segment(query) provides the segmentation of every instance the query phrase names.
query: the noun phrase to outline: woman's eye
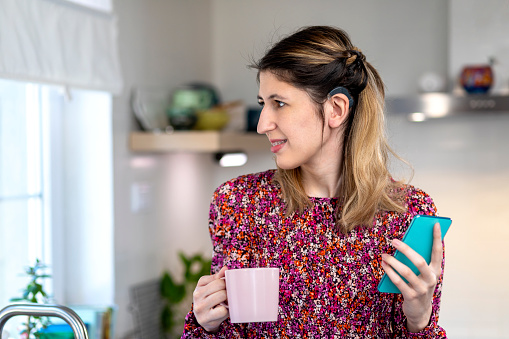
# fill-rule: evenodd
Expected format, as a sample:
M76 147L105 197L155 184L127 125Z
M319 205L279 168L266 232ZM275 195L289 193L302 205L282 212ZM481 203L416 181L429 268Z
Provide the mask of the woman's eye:
M280 108L285 106L286 104L284 102L276 100L276 105Z
M264 106L264 102L262 101L258 101L258 103L262 108Z

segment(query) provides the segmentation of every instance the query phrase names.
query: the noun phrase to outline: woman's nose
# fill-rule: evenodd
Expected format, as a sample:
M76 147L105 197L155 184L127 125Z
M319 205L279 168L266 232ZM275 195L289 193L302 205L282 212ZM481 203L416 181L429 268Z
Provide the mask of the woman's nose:
M263 107L262 111L261 111L257 126L257 133L260 134L265 134L275 129L276 125L276 124L271 115L267 107Z

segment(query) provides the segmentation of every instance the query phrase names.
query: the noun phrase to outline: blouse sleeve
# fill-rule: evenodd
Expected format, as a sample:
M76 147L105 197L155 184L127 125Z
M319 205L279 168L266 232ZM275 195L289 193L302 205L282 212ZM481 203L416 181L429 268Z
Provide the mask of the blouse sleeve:
M416 333L408 332L406 325L406 318L403 312L402 306L403 302L403 298L401 294L394 295L395 300L394 315L394 323L396 327L396 332L400 334L397 338L406 338L410 339L425 338L447 338L445 330L438 325L439 314L441 298L443 278L445 258L445 251L442 260L442 271L439 277L434 293L432 304L432 313L428 326L421 331ZM437 215L436 207L432 199L424 192L417 189L412 189L408 196L407 222L409 223L412 218L418 214L433 215Z
M248 267L249 263L251 242L249 238L250 234L246 224L242 220L242 194L237 189L233 189L233 182L222 184L215 192L212 199L209 212L209 231L213 248L211 274L218 272L223 266L227 266L229 269L236 268ZM197 321L191 306L191 310L186 316L182 338L243 338L245 335L245 324L232 324L229 318L222 322L216 333L208 333Z

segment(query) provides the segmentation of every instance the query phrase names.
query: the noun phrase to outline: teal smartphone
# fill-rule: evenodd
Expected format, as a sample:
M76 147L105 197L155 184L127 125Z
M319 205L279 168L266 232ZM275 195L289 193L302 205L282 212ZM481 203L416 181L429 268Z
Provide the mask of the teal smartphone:
M433 227L438 222L441 228L441 234L442 240L449 229L452 222L451 218L445 217L432 216L424 215L417 215L412 219L411 223L402 240L405 243L422 256L426 261L429 264L431 260L433 237ZM385 293L401 293L397 287L395 286L386 273L385 272L378 286L378 291ZM394 255L395 258L407 266L417 275L420 273L417 268L405 255L398 251L396 251Z

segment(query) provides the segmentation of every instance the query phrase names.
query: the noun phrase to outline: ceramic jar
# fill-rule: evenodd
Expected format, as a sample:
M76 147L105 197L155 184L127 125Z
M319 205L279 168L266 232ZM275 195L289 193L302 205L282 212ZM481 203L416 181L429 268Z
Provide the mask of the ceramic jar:
M460 77L460 82L463 87L467 93L478 93L483 94L488 92L492 85L494 80L494 77L492 69L490 65L473 65L471 66L465 66L462 70Z

